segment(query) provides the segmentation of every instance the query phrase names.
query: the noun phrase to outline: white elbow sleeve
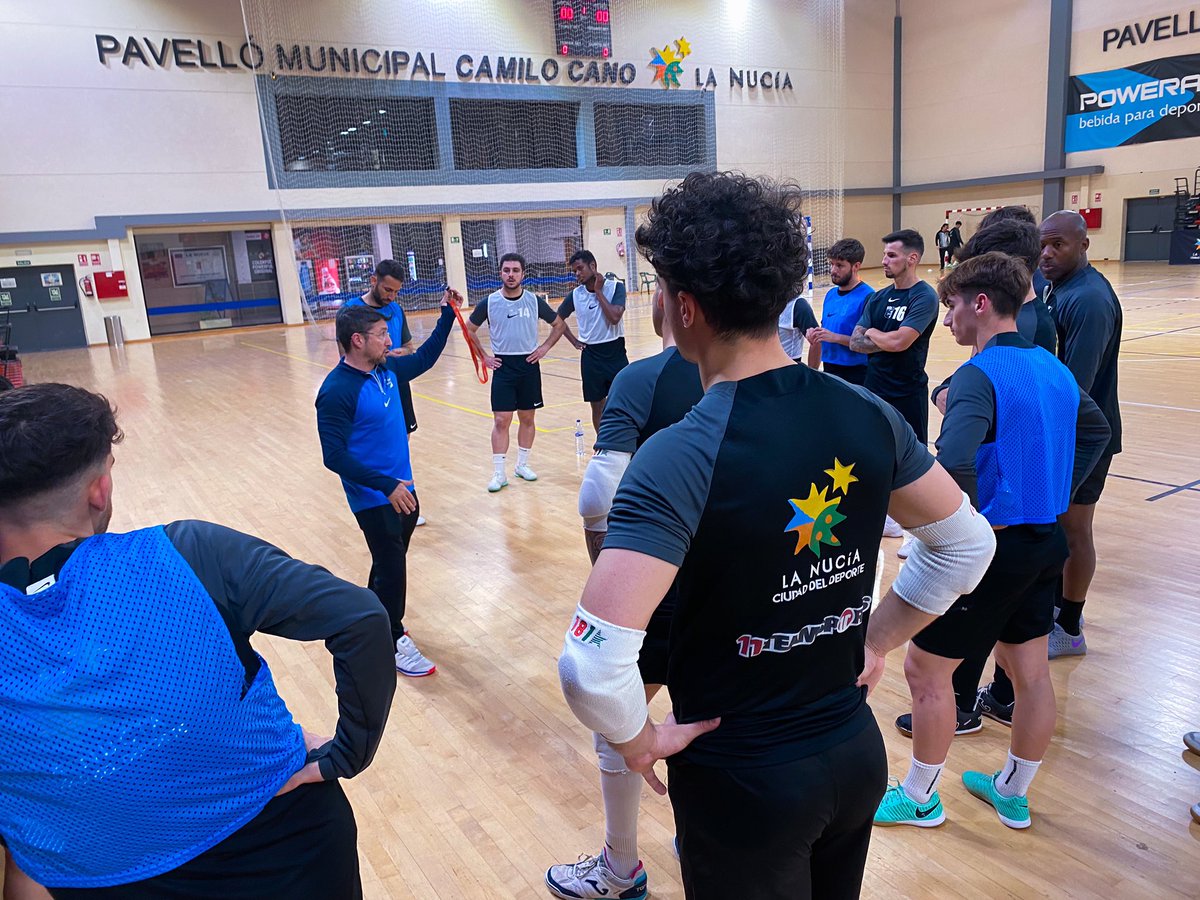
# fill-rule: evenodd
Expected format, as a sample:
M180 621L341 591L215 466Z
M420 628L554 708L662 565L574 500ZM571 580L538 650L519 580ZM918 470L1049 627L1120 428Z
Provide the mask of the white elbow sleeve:
M607 517L617 488L631 458L631 454L622 452L599 450L588 464L580 489L578 509L587 530L603 532L607 530Z
M570 708L583 725L614 743L623 743L635 738L644 726L648 715L644 689L637 663L645 632L613 625L584 610L580 604L566 635L558 667L562 690Z
M914 608L932 615L943 615L959 597L974 590L984 575L994 555L996 543L995 533L985 518L972 507L965 493L956 513L940 521L907 529L916 539L911 548L909 557L892 586L897 595Z

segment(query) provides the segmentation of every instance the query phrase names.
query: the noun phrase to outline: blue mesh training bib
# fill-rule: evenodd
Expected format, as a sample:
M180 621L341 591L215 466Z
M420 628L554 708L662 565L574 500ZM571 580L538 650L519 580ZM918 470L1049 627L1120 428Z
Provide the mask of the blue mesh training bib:
M302 734L276 690L265 661L249 686L228 630L211 597L160 527L119 535L102 535L84 540L66 563L53 586L32 596L0 583L0 672L0 739L0 829L17 863L33 878L49 887L101 887L137 881L174 869L218 843L255 816L307 758Z

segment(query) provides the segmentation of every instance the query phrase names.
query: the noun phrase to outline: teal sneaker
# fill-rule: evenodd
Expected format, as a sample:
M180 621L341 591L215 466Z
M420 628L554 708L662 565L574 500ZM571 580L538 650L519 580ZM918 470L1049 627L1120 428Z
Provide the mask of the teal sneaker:
M967 771L962 774L963 783L970 793L992 806L1003 824L1014 829L1024 829L1030 827L1031 820L1026 796L1005 797L999 794L995 787L995 779L1001 772L990 776L983 772Z
M909 798L900 783L893 780L880 802L873 823L880 826L909 825L920 827L935 827L942 824L945 820L944 808L936 791L932 795L929 802L922 807Z

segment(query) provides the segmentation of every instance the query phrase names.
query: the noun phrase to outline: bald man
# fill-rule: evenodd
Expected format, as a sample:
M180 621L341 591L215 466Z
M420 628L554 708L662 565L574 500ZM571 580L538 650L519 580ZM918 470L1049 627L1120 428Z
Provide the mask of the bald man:
M1085 654L1087 649L1082 630L1082 611L1096 567L1093 520L1113 456L1122 450L1122 434L1118 395L1118 358L1123 318L1120 303L1108 280L1087 261L1088 242L1086 223L1077 212L1064 210L1051 214L1040 226L1039 270L1050 285L1044 298L1056 325L1059 358L1069 368L1081 388L1096 402L1108 422L1112 433L1106 452L1080 487L1060 520L1067 537L1070 555L1064 570L1058 617L1049 641L1049 658Z

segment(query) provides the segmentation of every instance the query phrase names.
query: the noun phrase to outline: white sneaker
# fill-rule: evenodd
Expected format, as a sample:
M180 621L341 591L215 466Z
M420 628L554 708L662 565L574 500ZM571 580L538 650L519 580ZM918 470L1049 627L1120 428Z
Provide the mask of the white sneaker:
M582 898L610 898L614 900L644 900L647 896L647 877L641 861L628 878L620 878L609 869L604 852L594 856L581 856L577 863L554 865L547 870L545 880L547 888L554 896L568 900L578 900Z
M436 673L436 666L422 654L407 633L396 642L396 650L395 659L397 671L404 675L411 677L422 677Z
M527 481L536 481L538 477L528 465L518 465L514 470L514 475Z
M893 519L887 515L883 532L883 537L890 538L898 538L903 537L904 533L902 527Z
M495 473L489 482L487 488L488 491L494 493L499 491L508 484L507 478L501 473Z
M905 535L905 539L900 547L897 551L897 556L901 559L907 559L910 553L911 547L916 538L910 535Z
M426 524L426 520L425 517L419 515L416 524L418 526L422 526Z

